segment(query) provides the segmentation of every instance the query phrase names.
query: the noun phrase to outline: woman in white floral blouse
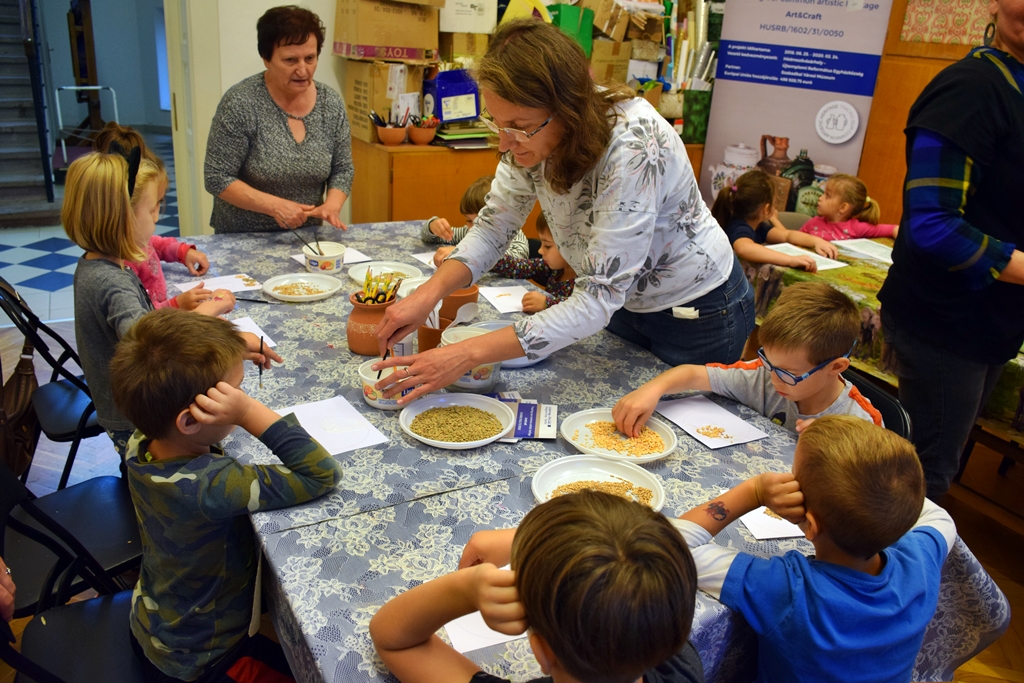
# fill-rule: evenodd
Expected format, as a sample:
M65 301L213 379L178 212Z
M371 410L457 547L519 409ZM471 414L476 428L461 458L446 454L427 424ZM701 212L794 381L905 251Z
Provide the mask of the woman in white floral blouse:
M437 302L452 291L469 285L495 264L538 200L562 255L578 274L574 293L568 300L507 328L454 345L379 363L375 368L408 365L379 384L397 392L406 379L420 386L399 400L403 403L449 384L478 364L521 357L537 359L606 328L672 364L736 361L754 324L753 295L726 237L701 198L682 140L655 108L624 86L601 88L594 84L584 52L572 39L546 23L524 19L499 26L475 74L503 155L485 207L480 211L474 227L427 283L389 309L377 332L382 351L420 326ZM672 314L674 306L694 309L697 317L677 317Z

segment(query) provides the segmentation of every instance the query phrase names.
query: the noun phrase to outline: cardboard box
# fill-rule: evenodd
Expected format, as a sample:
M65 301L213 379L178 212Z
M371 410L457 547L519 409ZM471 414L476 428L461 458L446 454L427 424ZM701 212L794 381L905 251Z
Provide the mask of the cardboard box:
M620 83L626 83L628 79L628 67L631 56L631 47L629 42L621 42L617 43L610 40L600 39L594 39L590 62L594 78L599 84Z
M666 53L664 46L651 41L638 40L634 40L629 43L631 46L631 58L635 60L654 62L659 62L665 57Z
M562 4L555 4L547 6L552 18L552 23L564 33L573 38L583 49L588 60L591 54L593 38L593 20L594 14L593 10L574 5Z
M642 29L630 22L628 26L626 37L631 40L645 40L660 43L664 43L664 26L665 18L660 17L649 17Z
M492 32L497 23L497 14L498 0L448 0L440 10L440 31L477 34L488 34Z
M630 59L628 63L628 72L627 76L628 80L637 79L656 79L658 75L658 71L659 63Z
M439 72L436 77L423 82L423 117L435 116L443 123L477 118L480 114L478 86L465 70L460 69Z
M417 61L437 59L438 41L439 11L431 6L386 0L338 0L333 51L335 55L357 59L373 60L377 59Z
M629 14L626 9L615 0L580 0L579 6L590 9L594 12L594 28L602 34L616 42L622 42L625 38L629 22Z
M479 58L483 56L486 51L489 41L489 35L472 33L447 33L441 32L439 40L440 59L449 60L459 57L470 57Z
M352 136L367 142L378 142L376 128L369 119L370 110L375 111L385 119L398 95L406 93L421 93L424 71L422 66L376 62L349 61L347 65L344 97ZM389 82L393 79L393 88L390 97L388 92ZM400 78L404 69L404 79Z

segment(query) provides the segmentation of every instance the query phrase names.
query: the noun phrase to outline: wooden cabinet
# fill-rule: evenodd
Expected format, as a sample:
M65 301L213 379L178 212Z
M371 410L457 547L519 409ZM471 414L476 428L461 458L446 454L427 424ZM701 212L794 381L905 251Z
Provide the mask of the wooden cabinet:
M461 225L460 200L466 188L479 177L494 174L499 160L497 149L456 151L445 147L410 145L389 146L352 139L352 150L355 173L351 198L352 222L357 223L426 219L435 215L447 218L455 225ZM699 169L704 145L686 145L693 169ZM535 219L540 210L536 206L523 230L528 236L535 237Z

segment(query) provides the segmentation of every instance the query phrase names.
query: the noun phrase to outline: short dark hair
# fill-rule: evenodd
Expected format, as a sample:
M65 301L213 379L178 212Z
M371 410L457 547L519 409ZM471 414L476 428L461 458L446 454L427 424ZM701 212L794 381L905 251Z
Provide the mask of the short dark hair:
M641 504L602 492L586 490L557 497L537 506L525 516L514 537L511 560L517 591L531 629L545 640L566 670L574 678L592 683L632 683L646 670L668 659L684 645L692 625L697 580L694 562L684 539L664 516Z
M272 8L266 11L257 22L258 51L261 57L267 61L271 60L275 48L279 46L302 45L313 35L317 38L317 54L321 52L325 38L325 27L318 15L307 9L292 5Z
M858 417L847 415L828 415L815 420L801 434L797 445L801 454L800 471L796 472L807 510L821 521L824 532L836 546L855 557L867 559L894 543L910 530L920 515L925 495L924 475L918 456L912 444L895 433Z
M543 213L542 212L538 214L536 221L536 227L538 234L543 233L551 233L550 227Z
M246 349L245 341L230 322L214 317L168 307L151 312L140 318L118 343L110 367L110 379L113 397L118 408L133 425L149 438L160 439L170 434L178 414L192 403L197 395L205 393L223 379L243 360Z
M485 205L487 196L490 191L491 185L495 177L494 175L482 176L476 180L467 188L462 197L460 203L460 212L464 215L478 214Z

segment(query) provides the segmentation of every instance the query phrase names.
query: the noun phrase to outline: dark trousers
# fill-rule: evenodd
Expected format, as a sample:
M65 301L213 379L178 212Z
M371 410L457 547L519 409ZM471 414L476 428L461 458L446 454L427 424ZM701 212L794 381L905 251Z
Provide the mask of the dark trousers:
M671 310L648 313L636 313L621 309L614 313L606 329L611 332L650 351L661 360L673 366L687 364L732 363L740 359L745 343L755 325L754 293L738 260L734 260L734 266L728 281L702 297L681 305L699 310L699 319L681 319L673 317Z
M885 338L891 345L896 355L900 402L910 415L915 445L924 470L928 497L935 500L946 492L958 470L960 457L974 423L991 394L1004 366L980 363L934 345L908 331L882 309L881 316Z

